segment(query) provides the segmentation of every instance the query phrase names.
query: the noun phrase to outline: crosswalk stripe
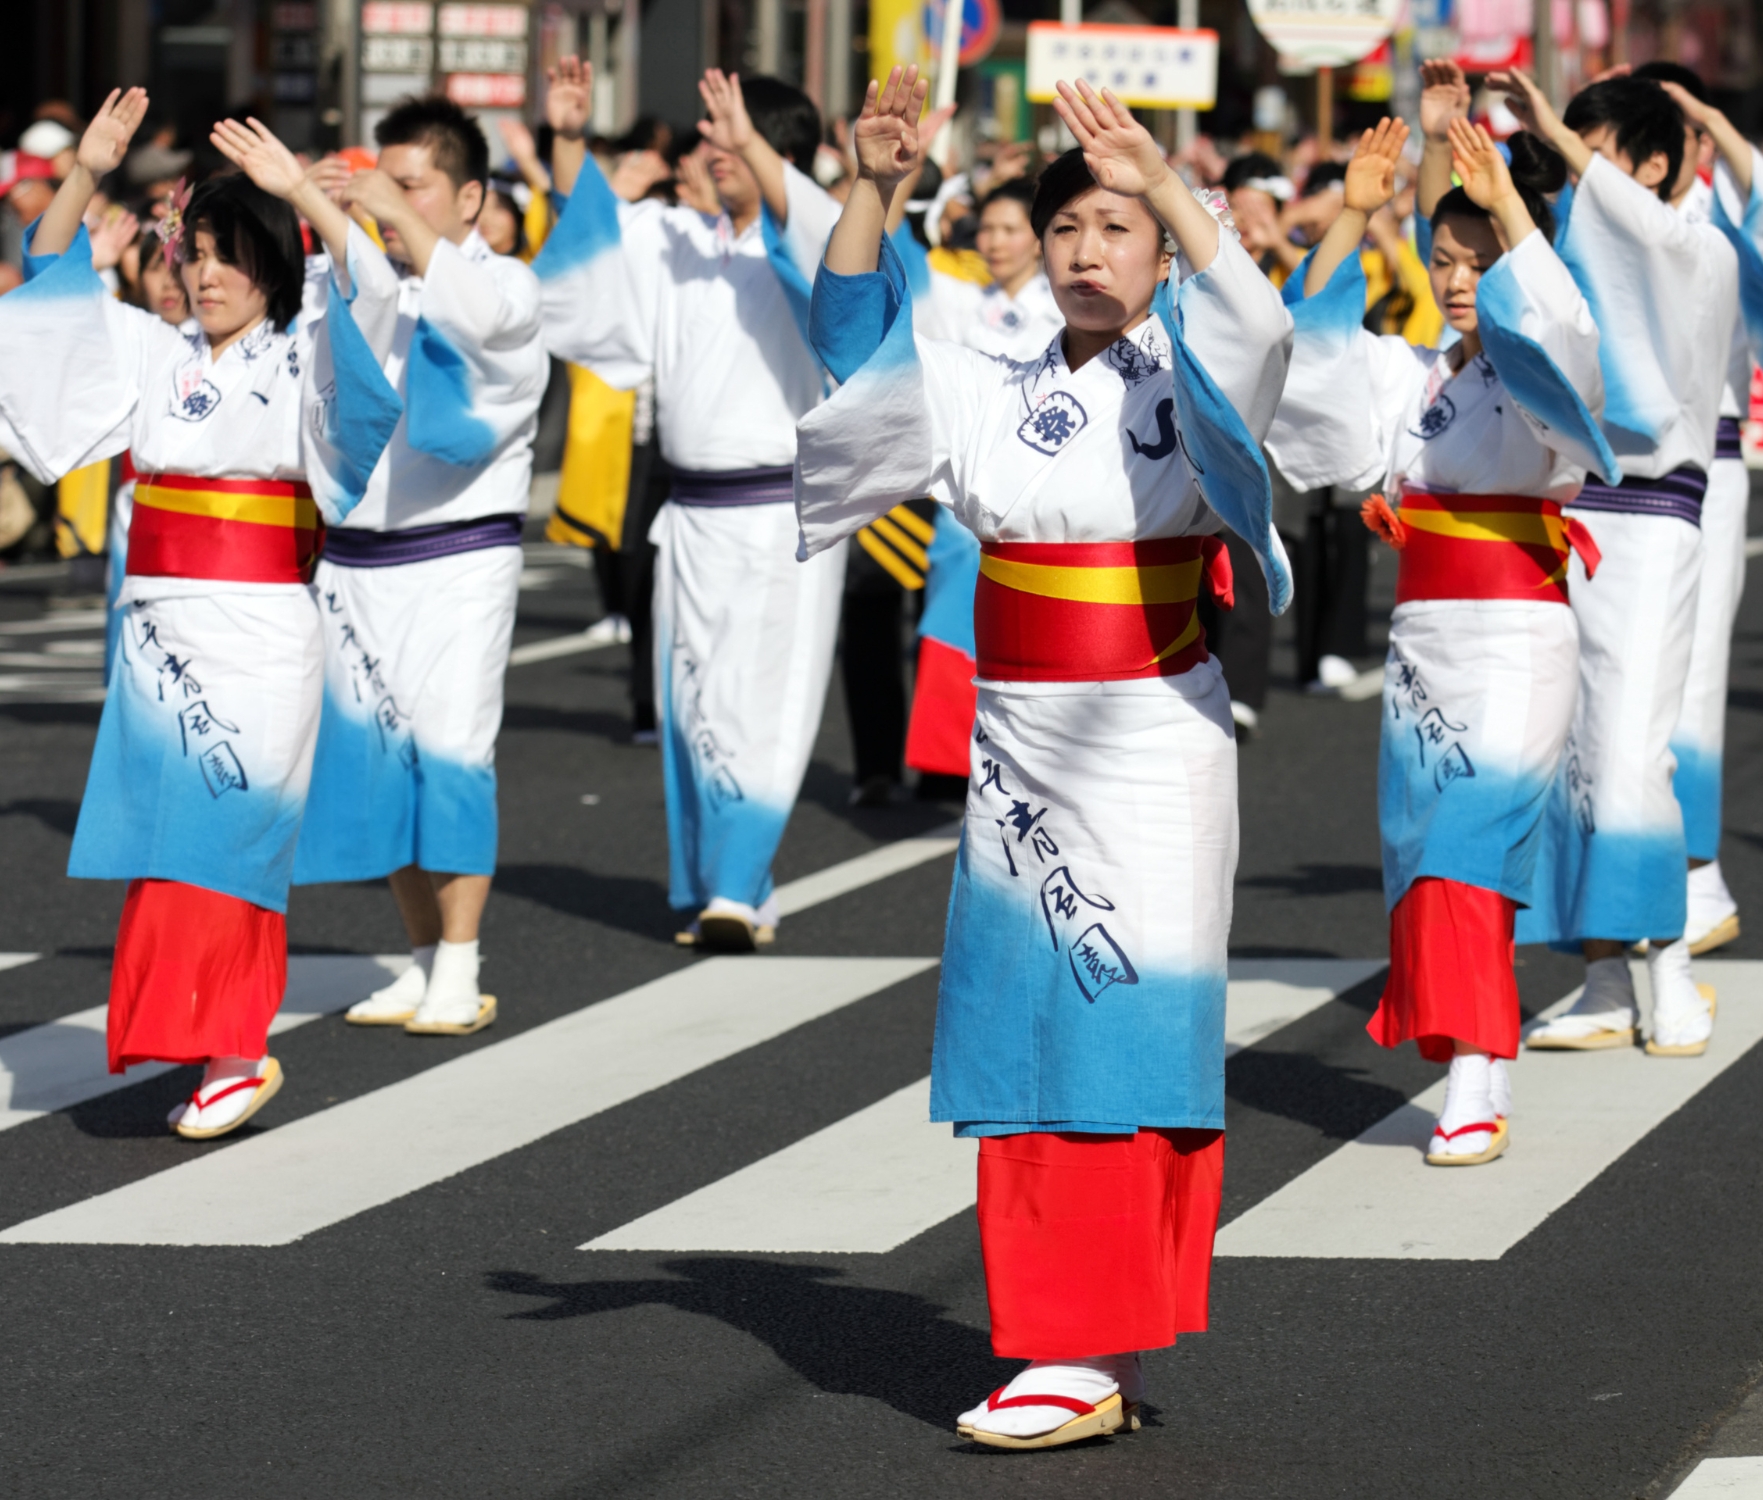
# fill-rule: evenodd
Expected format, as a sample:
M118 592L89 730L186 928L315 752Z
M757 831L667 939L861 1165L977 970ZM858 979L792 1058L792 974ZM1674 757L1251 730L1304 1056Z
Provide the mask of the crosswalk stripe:
M709 959L383 1088L130 1184L0 1232L0 1242L191 1245L282 1245L481 1164L910 978L936 965L933 959L745 957Z
M0 952L0 972L36 961L42 955L32 952Z
M0 1131L166 1073L175 1064L142 1063L117 1076L109 1073L105 1038L107 1005L100 1005L0 1038ZM299 955L290 957L287 995L269 1033L275 1036L354 1003L409 966L409 954L370 957L343 955ZM11 967L36 955L0 954L0 969Z
M896 841L815 873L778 886L775 892L780 916L788 916L953 852L958 847L961 823L957 821L926 834Z
M953 1138L948 1124L929 1124L929 1081L927 1077L753 1164L579 1247L585 1250L611 1250L884 1253L974 1204L977 1140ZM1231 962L1226 1034L1227 1054L1253 1044L1385 967L1381 961L1299 960L1244 960Z
M1763 1495L1763 1457L1749 1456L1703 1459L1672 1495L1670 1500L1754 1500Z
M1701 1058L1650 1058L1637 1048L1588 1054L1524 1052L1510 1065L1514 1098L1511 1146L1504 1157L1482 1169L1439 1170L1426 1167L1422 1156L1445 1093L1443 1080L1221 1229L1215 1250L1222 1256L1378 1259L1494 1260L1502 1256L1763 1039L1763 962L1703 961L1697 975L1718 989L1721 1005L1712 1043ZM1649 1001L1644 964L1635 964L1636 988L1644 1007Z

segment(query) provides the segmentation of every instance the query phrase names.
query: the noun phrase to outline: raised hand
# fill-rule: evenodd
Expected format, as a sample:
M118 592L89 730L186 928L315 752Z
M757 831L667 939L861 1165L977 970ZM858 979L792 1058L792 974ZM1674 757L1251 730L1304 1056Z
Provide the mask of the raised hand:
M321 158L306 168L306 176L309 183L333 202L342 203L342 189L353 174L353 168L343 157L334 155Z
M922 165L922 156L933 136L920 128L919 117L929 86L914 66L892 69L885 85L871 80L853 132L853 146L857 157L859 177L874 182L886 203L896 188ZM946 121L949 115L939 110L932 115Z
M254 117L243 123L229 119L217 123L211 132L210 140L220 152L243 171L260 188L283 200L291 200L306 183L306 172L294 155L268 128Z
M616 161L609 183L615 195L628 202L637 202L644 198L656 184L667 181L673 174L662 153L652 150L625 152Z
M1385 117L1375 128L1364 131L1347 166L1343 189L1346 208L1370 215L1394 198L1396 169L1409 134L1408 125L1398 117Z
M591 65L572 55L562 58L555 67L547 71L546 118L558 136L566 140L580 140L585 134L592 109L593 71Z
M1443 144L1448 140L1448 128L1452 120L1468 118L1471 101L1471 92L1463 70L1454 62L1444 58L1423 62L1420 69L1422 86L1420 105L1420 126L1427 141Z
M1083 79L1074 87L1061 79L1053 106L1083 149L1085 162L1100 187L1125 196L1144 196L1169 178L1171 171L1151 135L1107 88L1098 93Z
M704 147L700 146L680 157L677 169L676 195L681 205L711 217L717 217L722 211L721 202L704 156Z
M1525 129L1545 140L1551 140L1546 127L1554 112L1541 88L1523 70L1514 69L1489 74L1485 82L1490 90L1505 93L1507 106Z
M377 221L392 221L408 208L408 200L402 187L386 172L376 167L370 171L355 173L348 177L339 192L339 201L345 207L358 208Z
M145 118L149 102L145 88L133 87L126 91L112 90L82 136L77 153L77 162L95 178L101 178L121 165L133 137Z
M140 222L133 213L123 212L103 219L96 225L89 228L93 269L100 271L114 267L119 263L125 250L139 236Z
M719 69L707 69L697 86L710 118L697 124L702 136L719 149L738 154L752 144L755 132L744 103L738 74L725 74Z
M1462 120L1452 120L1449 133L1454 169L1467 196L1480 208L1489 209L1516 191L1507 164L1484 127Z

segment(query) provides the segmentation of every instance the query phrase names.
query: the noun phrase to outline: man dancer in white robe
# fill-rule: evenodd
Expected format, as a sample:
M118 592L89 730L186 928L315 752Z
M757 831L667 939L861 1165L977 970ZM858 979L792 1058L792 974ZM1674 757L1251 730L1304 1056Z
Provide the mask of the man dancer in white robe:
M1603 558L1595 581L1577 559L1569 565L1570 596L1581 637L1580 695L1534 905L1519 916L1517 940L1579 943L1587 961L1586 986L1574 1008L1529 1035L1531 1048L1592 1050L1633 1045L1639 1015L1626 955L1631 944L1646 938L1653 1011L1647 1051L1665 1057L1704 1053L1713 1028L1712 996L1694 983L1686 939L1684 821L1672 789L1671 737L1681 711L1694 631L1702 546L1701 511L1712 460L1723 371L1708 356L1728 341L1737 311L1737 257L1714 227L1687 223L1669 207L1683 152L1683 118L1677 105L1652 81L1618 78L1590 86L1559 116L1532 80L1517 71L1491 77L1529 129L1563 156L1576 185L1558 246L1598 321L1606 402L1600 425L1624 472L1620 485L1592 475L1567 511L1592 534Z
M348 178L341 194L376 221L402 277L397 330L385 370L407 408L356 512L331 533L314 581L324 627L327 685L308 816L293 876L298 884L388 878L413 946L411 969L347 1013L355 1025L401 1025L412 1034L470 1035L495 1019L495 999L480 995L478 937L497 857L495 750L522 560L520 543L531 476L531 446L550 365L540 337L538 282L526 265L494 254L474 228L490 163L487 142L476 120L442 97L405 99L378 124L379 169Z
M661 451L674 472L674 488L650 535L656 546L656 663L670 846L670 902L693 917L681 942L744 952L771 940L778 920L770 864L804 775L830 675L844 571L844 545L798 564L791 478L798 419L823 400L825 380L805 337L808 291L840 206L802 173L819 142L819 116L806 96L776 80L727 78L711 69L701 86L710 119L699 127L714 148L711 168L724 210L718 219L652 202L620 206L584 149L592 71L571 58L553 74L546 111L559 136L553 168L569 203L538 261L550 352L628 387L653 370Z

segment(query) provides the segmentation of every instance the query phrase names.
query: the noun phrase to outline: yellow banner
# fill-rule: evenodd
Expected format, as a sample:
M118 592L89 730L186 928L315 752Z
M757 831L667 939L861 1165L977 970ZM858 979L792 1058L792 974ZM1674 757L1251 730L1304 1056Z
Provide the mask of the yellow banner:
M927 59L921 28L922 0L870 0L870 70L873 78L884 81L894 66L923 65Z

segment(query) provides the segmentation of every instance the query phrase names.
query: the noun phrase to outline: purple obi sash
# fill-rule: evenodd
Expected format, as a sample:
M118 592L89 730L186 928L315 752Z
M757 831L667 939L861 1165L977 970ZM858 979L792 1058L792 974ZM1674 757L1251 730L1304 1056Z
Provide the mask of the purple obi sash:
M423 561L466 552L521 544L525 516L520 514L506 514L383 532L335 526L327 531L323 555L325 560L343 567L387 567Z
M1568 508L1660 516L1679 519L1699 527L1702 504L1708 482L1706 472L1692 465L1683 465L1663 476L1652 478L1628 477L1618 486L1609 486L1597 475L1588 473L1584 486Z
M670 497L673 503L694 506L742 506L793 501L792 466L718 472L675 470Z
M1743 458L1741 425L1737 417L1721 416L1718 421L1716 438L1715 459L1739 460Z

